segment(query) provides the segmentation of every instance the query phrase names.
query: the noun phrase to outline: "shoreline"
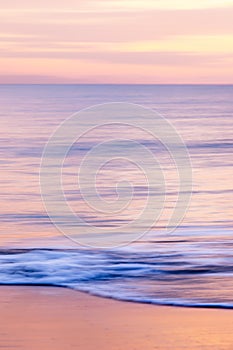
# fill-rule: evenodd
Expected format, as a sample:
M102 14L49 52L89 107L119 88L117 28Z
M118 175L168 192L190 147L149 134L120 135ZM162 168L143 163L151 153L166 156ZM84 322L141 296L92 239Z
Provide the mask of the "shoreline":
M192 350L197 349L228 350L232 348L233 340L232 329L233 313L228 309L182 307L146 304L120 301L91 295L66 288L58 287L0 286L0 349L7 349L15 348L22 350L65 350L70 349L95 350L99 347L103 350L166 350L171 349L178 350L183 349Z

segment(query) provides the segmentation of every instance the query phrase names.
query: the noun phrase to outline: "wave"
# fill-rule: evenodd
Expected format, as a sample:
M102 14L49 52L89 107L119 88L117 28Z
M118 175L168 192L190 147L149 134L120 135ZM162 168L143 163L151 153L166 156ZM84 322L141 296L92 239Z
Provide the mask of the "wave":
M233 294L232 280L233 276L233 261L228 259L228 264L212 263L205 259L196 259L192 252L183 254L174 252L164 253L125 251L120 250L112 251L61 249L9 249L0 251L0 285L9 285L57 286L70 288L99 296L135 302L165 305L199 307L233 308L232 298Z

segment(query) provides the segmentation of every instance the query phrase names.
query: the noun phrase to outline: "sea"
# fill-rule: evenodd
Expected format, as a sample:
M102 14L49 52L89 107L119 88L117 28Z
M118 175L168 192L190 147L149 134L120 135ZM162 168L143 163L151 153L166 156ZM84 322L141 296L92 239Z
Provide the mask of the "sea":
M134 302L176 306L233 308L233 114L233 85L79 85L0 85L0 114L1 122L0 139L1 187L0 206L0 285L56 286L65 287L103 297ZM76 128L69 140L69 150L60 162L62 197L54 180L55 165L62 152L57 143L53 144L54 152L50 154L50 170L45 187L41 190L41 176L47 145L61 128L67 132L66 123L74 115L78 116ZM170 143L168 148L160 139L163 127L156 128L157 139L151 131L151 122L154 123L153 114L169 126L182 142L182 150L188 155L191 187L182 187L180 182L186 182L185 158L175 156L179 145ZM180 219L170 227L170 218L182 194ZM103 122L99 112L101 106L111 106L117 121L113 122L110 108ZM66 206L77 219L77 223L70 221L63 209L61 201L65 201ZM128 107L118 117L114 110L116 106ZM156 180L150 193L150 180L154 175ZM150 115L148 119L141 111L149 111ZM144 154L150 154L151 158L145 161ZM79 172L85 164L85 173ZM149 211L144 211L149 202ZM78 136L73 140L76 131Z

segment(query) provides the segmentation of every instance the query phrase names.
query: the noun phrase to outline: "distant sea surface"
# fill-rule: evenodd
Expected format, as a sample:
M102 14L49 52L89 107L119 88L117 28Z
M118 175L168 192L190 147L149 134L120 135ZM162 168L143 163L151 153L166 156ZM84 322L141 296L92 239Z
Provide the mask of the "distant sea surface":
M203 307L220 307L233 308L233 140L233 85L0 85L0 116L1 120L0 155L1 170L0 223L0 284L21 285L40 285L63 286L102 296L131 301L158 304ZM190 154L193 174L193 187L191 203L181 224L172 234L165 234L163 229L167 217L163 215L145 236L133 243L120 248L98 249L82 247L66 237L55 228L45 210L40 194L39 171L43 148L51 135L59 125L71 115L80 110L94 105L109 102L128 102L138 104L155 110L162 115L172 124L183 139ZM121 226L134 217L143 206L146 195L145 187L141 183L139 171L130 164L110 162L100 175L98 183L98 192L107 200L116 200L116 192L113 187L117 179L117 175L128 176L130 180L135 181L134 204L129 211L108 216L90 214L75 190L78 165L87 151L98 141L104 139L106 132L112 132L104 128L77 143L65 162L64 185L67 198L70 202L74 211L90 224L105 228L106 238L113 228ZM150 145L150 149L163 159L168 178L167 211L175 203L177 194L177 184L173 179L173 168L164 161L164 156L157 148ZM147 139L139 141L146 145Z

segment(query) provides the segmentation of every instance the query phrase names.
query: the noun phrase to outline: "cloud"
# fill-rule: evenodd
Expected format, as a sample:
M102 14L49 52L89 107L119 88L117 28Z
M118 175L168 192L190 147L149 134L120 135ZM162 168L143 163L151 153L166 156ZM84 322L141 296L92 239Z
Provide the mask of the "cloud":
M112 58L116 57L119 59L121 54L124 57L127 53L133 57L138 54L145 58L153 53L165 52L176 55L178 53L191 53L214 54L228 54L233 53L232 36L228 35L222 36L191 36L183 35L170 38L147 41L115 42L89 42L63 41L49 40L45 41L40 38L38 39L32 37L22 36L19 41L18 38L14 36L10 37L10 41L0 38L1 46L1 57L40 57L57 58L61 57L66 58L87 56L87 58L92 59L100 55L103 57L105 55Z
M32 72L38 72L41 76L42 81L51 80L56 82L60 67L64 78L72 79L70 64L74 66L76 77L80 76L87 81L91 80L91 75L95 78L100 74L103 78L109 79L109 73L116 78L115 69L123 76L129 74L138 76L140 81L144 76L149 76L150 69L169 68L169 74L181 74L182 68L184 76L191 75L199 68L203 67L209 74L226 76L226 69L230 70L232 62L233 6L229 6L230 1L208 0L176 0L131 0L85 0L79 2L71 0L66 2L62 1L42 0L34 6L31 1L26 0L18 1L9 0L1 5L0 16L0 72L12 71L18 76L27 81L33 80L37 81L37 76ZM106 77L104 72L106 64L108 72ZM204 70L201 77L207 77ZM140 78L138 68L142 74ZM128 73L131 66L133 70ZM180 73L175 73L178 68Z
M32 84L30 83L37 84L41 84L50 82L57 83L61 82L61 77L57 77L52 75L45 75L37 74L39 75L33 74L0 74L0 80L2 84L22 84L20 83L27 84Z
M41 49L40 51L15 51L13 55L6 52L1 54L1 58L12 56L15 58L37 58L69 60L67 61L73 60L96 63L101 62L105 62L115 65L113 64L150 65L168 66L180 67L189 66L191 67L195 65L203 66L229 64L233 62L233 53L229 54L225 53L219 54L217 53L211 54L200 52L185 52L161 51L152 52L154 51L142 52L125 52L121 51L117 52L93 51L63 50L56 49L46 50Z
M81 0L77 2L77 0L70 0L65 2L62 0L41 0L34 5L31 0L21 0L19 5L19 0L8 0L7 2L3 2L0 6L1 10L10 11L26 12L45 11L55 12L60 11L93 11L97 12L112 11L139 11L147 9L149 10L158 9L170 10L171 9L192 9L220 7L224 7L231 6L232 4L231 0L175 0L177 1L171 0Z
M119 42L123 41L160 39L177 35L217 35L233 34L233 27L232 23L233 13L233 7L229 8L220 8L196 10L154 10L148 11L144 10L136 13L128 12L122 12L116 13L112 12L104 13L82 13L70 12L49 14L37 13L24 15L6 16L0 12L0 33L29 35L41 36L45 41L49 40L86 41Z

